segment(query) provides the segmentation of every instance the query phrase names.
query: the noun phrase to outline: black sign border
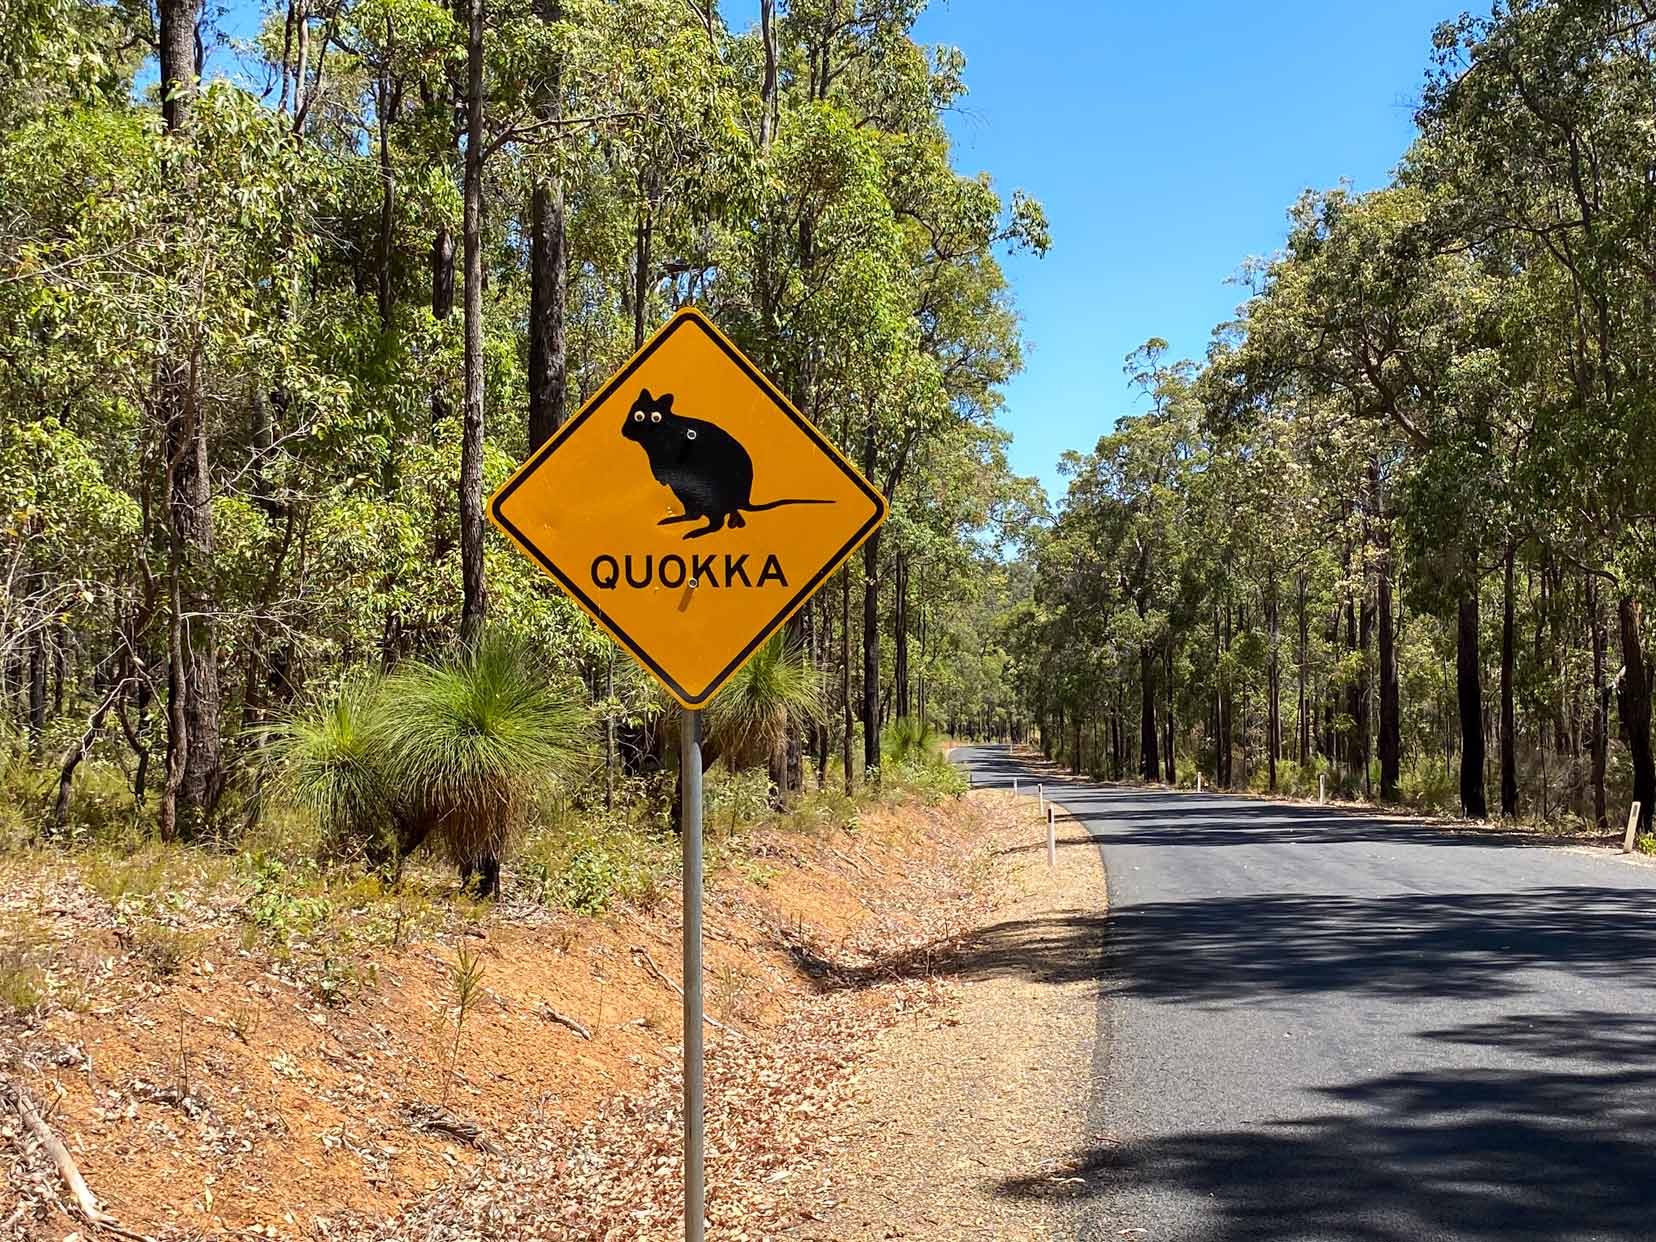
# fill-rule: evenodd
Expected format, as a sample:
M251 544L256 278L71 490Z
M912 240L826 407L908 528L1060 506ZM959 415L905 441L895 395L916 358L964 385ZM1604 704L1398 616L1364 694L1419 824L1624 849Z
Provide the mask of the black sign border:
M874 531L887 514L887 500L844 457L700 312L688 307L677 314L649 342L491 497L488 508L493 521L504 531L597 620L607 632L647 668L687 707L699 710L727 681L820 587L823 583ZM698 327L851 481L874 506L874 513L723 670L714 677L700 695L691 694L669 674L502 512L502 506L561 446L594 413L612 396L661 345L687 325Z

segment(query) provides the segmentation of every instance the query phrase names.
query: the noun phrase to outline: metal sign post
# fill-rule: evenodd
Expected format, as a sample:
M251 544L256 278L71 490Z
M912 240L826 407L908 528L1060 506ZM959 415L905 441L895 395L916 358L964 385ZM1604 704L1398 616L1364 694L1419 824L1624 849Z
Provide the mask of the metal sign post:
M682 843L683 847L683 932L682 941L684 1079L683 1083L684 1137L685 1242L703 1242L705 1213L704 1149L704 1092L702 932L702 711L686 709L681 714Z
M683 909L685 1240L703 1242L705 1228L702 925L702 710L724 684L769 640L880 525L889 510L885 496L698 310L681 309L489 499L492 522L645 667L681 705Z

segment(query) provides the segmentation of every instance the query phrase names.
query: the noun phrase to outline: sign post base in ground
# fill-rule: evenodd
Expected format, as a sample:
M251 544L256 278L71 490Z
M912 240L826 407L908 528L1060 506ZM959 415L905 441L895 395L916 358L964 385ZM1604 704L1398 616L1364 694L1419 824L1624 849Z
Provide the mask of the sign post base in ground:
M1641 811L1641 804L1636 801L1632 803L1624 838L1623 853L1631 854L1634 850L1637 830Z
M703 1242L705 1214L704 1155L702 929L702 711L686 709L681 714L681 767L683 870L683 948L682 952L684 1077L683 1084L684 1132L685 1242Z

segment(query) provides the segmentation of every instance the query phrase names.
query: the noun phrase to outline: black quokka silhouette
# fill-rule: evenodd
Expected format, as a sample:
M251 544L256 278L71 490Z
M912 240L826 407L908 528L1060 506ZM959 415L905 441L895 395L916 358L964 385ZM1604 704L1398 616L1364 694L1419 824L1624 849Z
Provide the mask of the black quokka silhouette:
M670 488L685 512L663 519L658 526L705 520L707 524L686 534L685 539L706 536L726 527L739 528L747 525L742 515L790 505L835 503L830 500L790 498L752 504L753 462L745 448L734 437L713 423L672 413L673 393L654 397L643 388L624 421L622 435L644 447L654 480Z

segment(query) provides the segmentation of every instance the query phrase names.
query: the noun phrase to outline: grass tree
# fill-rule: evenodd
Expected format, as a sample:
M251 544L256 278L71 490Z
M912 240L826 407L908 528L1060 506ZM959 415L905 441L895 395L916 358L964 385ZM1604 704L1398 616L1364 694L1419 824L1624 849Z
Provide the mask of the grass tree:
M589 722L580 700L564 692L532 648L498 635L486 635L478 644L433 661L407 663L383 679L355 685L276 728L273 752L290 796L316 813L333 848L351 841L374 863L396 863L435 834L465 880L475 880L480 896L499 892L500 862L527 821L531 808L549 787L568 778L589 753Z
M778 633L760 648L714 699L709 710L709 725L723 756L732 769L766 763L774 786L773 801L780 807L786 803L786 743L791 731L826 720L826 707L821 681L802 646L789 643Z
M382 682L378 677L347 682L334 695L269 726L265 731L276 773L275 790L281 798L312 811L322 832L323 855L338 858L354 857L378 867L396 859L395 802L387 777L383 740L378 727Z

